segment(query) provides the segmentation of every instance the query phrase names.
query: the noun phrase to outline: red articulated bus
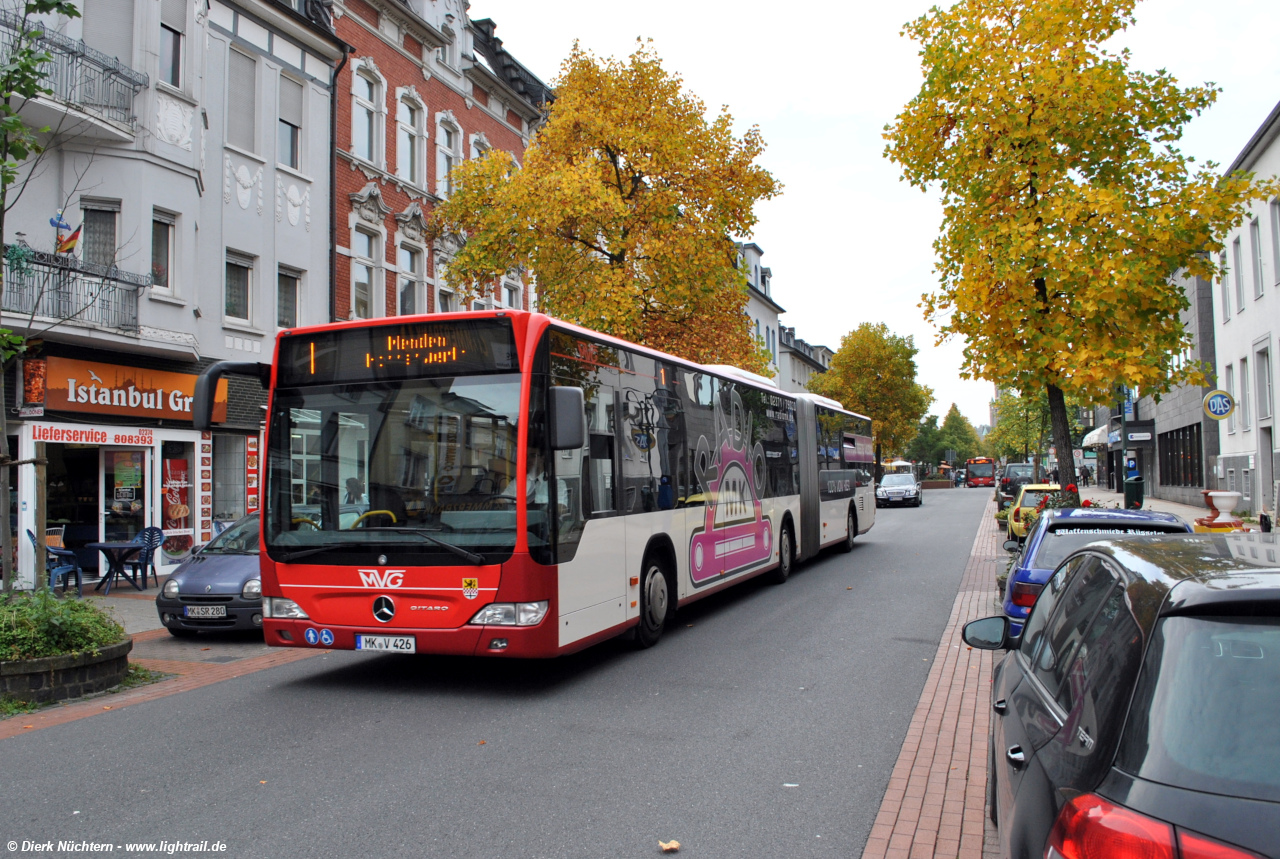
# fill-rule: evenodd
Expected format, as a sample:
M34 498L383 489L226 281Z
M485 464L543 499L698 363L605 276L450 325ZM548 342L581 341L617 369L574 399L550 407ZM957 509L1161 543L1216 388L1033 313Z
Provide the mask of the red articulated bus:
M226 373L256 373L269 387L260 554L265 639L271 646L551 658L627 632L643 647L656 643L678 607L756 575L785 582L794 564L829 546L845 548L875 523L871 421L823 397L782 392L767 379L729 367L701 366L531 312L489 311L358 321L281 332L272 366L225 361L207 369L198 382L193 410L197 427L208 428L217 380Z
M988 457L978 457L966 460L966 468L965 483L966 487L989 487L994 486L995 476L995 461Z

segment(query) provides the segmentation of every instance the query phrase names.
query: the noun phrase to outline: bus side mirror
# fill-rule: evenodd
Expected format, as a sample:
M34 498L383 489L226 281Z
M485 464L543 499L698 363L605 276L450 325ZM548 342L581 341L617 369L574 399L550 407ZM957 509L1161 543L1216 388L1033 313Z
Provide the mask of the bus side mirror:
M218 384L225 374L230 373L252 375L258 378L264 389L270 388L271 372L271 365L252 362L221 361L207 367L196 380L192 406L194 430L204 431L212 429L212 417Z
M551 448L556 451L581 449L585 442L585 401L583 389L576 387L552 387L550 407L550 434Z

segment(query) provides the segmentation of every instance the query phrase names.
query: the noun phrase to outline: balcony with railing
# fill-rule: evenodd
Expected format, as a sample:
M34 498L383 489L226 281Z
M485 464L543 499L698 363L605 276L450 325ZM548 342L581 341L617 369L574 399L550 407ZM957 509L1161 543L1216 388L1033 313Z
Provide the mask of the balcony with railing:
M6 245L3 266L4 288L0 309L9 317L5 324L30 329L44 329L58 322L135 336L139 333L138 309L141 291L150 284L150 277L121 271L116 267L90 264L72 257L34 251L19 244L20 253L12 253ZM24 324L12 316L25 317L28 321Z
M37 38L38 46L52 57L43 70L44 84L53 93L23 107L23 115L29 115L34 124L49 125L52 129L89 133L89 128L65 128L54 102L84 114L90 118L107 122L131 136L135 129L136 117L133 105L136 94L149 85L149 75L133 69L78 40L45 29ZM0 9L0 62L7 62L13 45L24 30L39 29L40 23Z

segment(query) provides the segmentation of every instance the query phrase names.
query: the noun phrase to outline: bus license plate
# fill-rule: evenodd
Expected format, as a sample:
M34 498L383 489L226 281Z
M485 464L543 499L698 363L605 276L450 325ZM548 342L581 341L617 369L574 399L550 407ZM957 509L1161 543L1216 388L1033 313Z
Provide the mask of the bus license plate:
M400 653L416 653L416 639L412 636L356 635L356 650L379 651L390 651Z
M226 618L226 607L221 605L213 606L189 606L184 606L184 616L190 618Z

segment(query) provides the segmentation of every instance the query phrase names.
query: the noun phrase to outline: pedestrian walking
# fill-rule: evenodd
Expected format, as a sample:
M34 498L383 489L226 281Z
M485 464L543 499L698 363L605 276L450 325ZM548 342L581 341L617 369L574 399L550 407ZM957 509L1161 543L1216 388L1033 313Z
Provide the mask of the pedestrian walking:
M1050 477L1051 483L1056 484L1059 482L1059 471L1056 467L1050 471Z

